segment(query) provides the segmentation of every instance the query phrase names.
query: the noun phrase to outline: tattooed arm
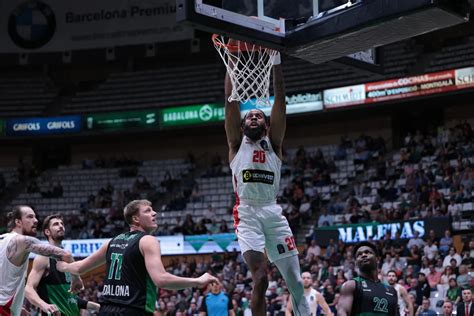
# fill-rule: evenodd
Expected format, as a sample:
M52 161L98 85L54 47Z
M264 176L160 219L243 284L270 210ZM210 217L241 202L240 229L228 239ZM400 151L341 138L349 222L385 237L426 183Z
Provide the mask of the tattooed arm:
M59 272L68 272L74 275L78 275L83 274L97 267L106 263L106 257L109 241L107 241L95 252L89 256L84 259L75 262L71 264L68 264L64 262L57 262L56 266Z
M73 262L73 258L71 254L67 251L58 247L42 242L36 238L29 236L18 235L11 239L7 248L7 257L9 261L18 266L20 266L28 257L30 252L41 255L53 258L67 262Z

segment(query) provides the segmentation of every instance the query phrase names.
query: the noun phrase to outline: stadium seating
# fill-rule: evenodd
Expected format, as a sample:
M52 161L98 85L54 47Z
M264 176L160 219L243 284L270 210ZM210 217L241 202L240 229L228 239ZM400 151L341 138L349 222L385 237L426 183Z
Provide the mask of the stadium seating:
M72 98L71 102L64 106L63 113L78 113L108 111L129 110L204 103L214 102L223 94L220 89L223 76L220 75L220 69L213 64L205 64L200 66L173 67L154 70L121 73L113 74L102 84L92 91L80 92Z
M411 161L412 157L407 156L416 145L410 143L403 148L386 153L382 146L377 147L371 137L363 135L345 145L344 154L338 157L342 144L290 148L285 150L280 189L281 205L286 212L294 202L292 195L296 183L304 183L304 193L312 199L319 199L322 207L329 209L335 203L345 204L354 196L362 207L369 207L378 202L382 209L391 210L399 208L402 202L401 198L408 199L410 193L402 191L409 183L406 170L432 170L434 174L439 174L444 166L464 168L473 164L473 139L459 139L451 137L430 137L438 141L433 152L419 157L419 161ZM42 217L53 212L60 212L67 218L78 217L87 230L99 222L101 233L114 232L114 227L122 230L122 220L101 220L110 216L110 210L118 206L115 193L110 206L91 205L89 198L112 184L114 192L132 191L138 178L143 174L156 192L168 192L163 196L176 195L176 191L167 191L165 182L171 179L176 180L176 188L179 192L194 166L182 159L135 162L131 164L133 172L129 172L128 167L103 164L95 165L93 161L78 165L62 166L58 169L45 172L36 179L40 192L28 192L28 187L12 201L11 205L24 203L33 205ZM160 211L160 229L166 223L171 232L178 224L177 219L190 214L195 224L206 218L209 210L213 213L212 220L221 224L223 220L229 229L233 225L230 211L233 201L232 182L227 167L216 173L195 169L195 185L200 195L188 198L183 208L174 209L168 197L161 200L163 207ZM350 265L351 258L338 255L351 250L350 245L339 244L337 255L326 257L324 252L318 257L306 257L306 249L301 262L305 268L310 269L315 281L313 285L326 295L325 287L330 283L338 290L341 282L356 273ZM224 288L239 296L249 292L251 288L242 284L242 290L237 290L230 285L237 281L229 281L239 273L231 273L227 270L233 265L238 265L245 278L249 276L241 258L236 254L226 254L224 259L204 264L200 269L208 269L207 264L217 271L223 271L222 280ZM453 224L453 230L470 229L474 201L470 187L464 200L456 201L455 205L461 215ZM455 147L464 152L463 159L448 159L443 163L442 146L454 141L460 146ZM176 274L183 275L185 266L198 275L200 270L187 262L171 262L168 268ZM445 297L444 288L433 288L430 296L431 308L439 311L439 301ZM391 183L397 188L398 196L397 200L384 200L379 191ZM456 189L447 182L440 182L437 190L446 200ZM344 211L331 213L335 224L351 222L351 215ZM96 301L100 284L92 284L81 296ZM163 307L162 303L177 293L162 290L158 302L162 310L170 310L172 305ZM62 197L45 197L44 192L52 191L58 182L62 188ZM8 181L14 181L17 173L14 169L0 170ZM328 173L328 179L314 183L312 177L317 172ZM283 305L269 304L268 308L277 316ZM137 198L146 198L150 191L137 191ZM187 306L179 296L175 298L176 306ZM365 191L354 190L354 186L367 186ZM378 168L382 163L387 167L382 175ZM84 211L97 215L93 218L84 215ZM99 238L109 235L96 236L91 232L88 236ZM280 281L274 280L278 287L284 288ZM333 262L325 271L325 262ZM313 168L314 162L322 165ZM201 294L196 295L196 303ZM310 216L313 221L318 217ZM314 209L315 215L320 209ZM301 227L306 227L301 220Z
M45 110L50 104L54 102L57 95L57 92L52 83L52 81L44 77L29 77L25 76L20 78L8 77L0 78L0 117L31 116L43 116Z
M72 165L70 166L62 166L56 170L44 173L37 179L40 192L32 193L24 192L19 194L11 203L11 205L22 204L33 205L41 217L53 212L60 212L66 215L69 213L78 215L81 208L81 204L86 203L90 195L94 195L102 188L111 183L116 190L130 190L137 177L121 177L120 172L121 168L103 168L85 169L80 165ZM172 159L174 160L151 161L147 161L137 168L136 175L145 175L150 183L157 185L164 179L167 171L176 176L186 171L189 166L181 159ZM44 193L51 189L58 182L63 188L63 192L62 197L48 198L43 197Z
M88 90L72 93L65 89L63 98L57 100L58 92L62 86L61 82L54 83L50 78L36 74L16 78L8 77L0 78L0 117L31 116L41 116L48 112L48 107L57 102L61 103L61 114L74 114L88 112L118 111L216 102L222 99L224 70L220 61L195 65L169 66L156 69L111 73L105 81ZM380 53L383 57L383 70L379 73L355 71L349 66L334 64L314 65L298 59L287 58L285 69L287 92L292 93L319 91L323 89L413 75L413 71L426 73L471 66L474 58L474 37L470 36L461 43L444 47L431 53L423 69L418 69L422 53L412 39L385 46Z
M358 147L358 140L349 141L342 157L337 157L343 144L317 145L285 149L279 200L286 216L301 204L309 204L311 209L307 217L298 221L298 244L304 244L304 237L311 237L323 209L327 211L333 225L357 222L352 214L370 211L378 212L377 222L387 222L394 213L410 220L426 216L427 208L420 199L421 183L434 191L438 205L434 216L449 216L453 231L462 239L464 232L473 230L474 198L473 178L465 181L465 189L461 189L461 181L452 175L471 173L474 163L474 147L472 135L462 135L464 128L456 126L449 129L440 130L436 135L426 131L416 135L420 140L413 142L414 136L409 134L403 147L388 151L384 148ZM20 192L8 204L7 209L14 205L25 204L33 206L41 218L56 211L64 215L66 224L75 228L68 231L68 238L110 238L114 229L123 230L123 221L116 216L127 201L136 198L150 198L159 214L160 230L166 225L171 235L188 214L195 223L210 219L231 229L233 222L231 211L235 199L229 170L224 167L219 172L210 172L204 168L196 170L184 159L142 161L122 166L113 165L73 164L23 178L15 167L0 169L6 187L13 186ZM43 76L0 78L0 117L33 116L49 115L51 106L58 103L62 115L97 112L133 110L214 102L222 102L224 69L220 61L191 65L169 66L152 69L112 73L101 83L87 91L75 92L63 98L58 97L61 84ZM385 46L381 51L384 67L380 74L358 71L341 64L314 65L291 58L285 61L286 94L318 91L322 89L456 68L472 66L474 58L474 36L461 43L436 49L426 55L413 39ZM209 269L218 274L226 291L238 298L238 305L245 309L244 298L250 298L249 275L239 253L215 254L202 266L184 257L171 262L166 268L172 273L185 276L197 276ZM352 245L338 242L338 251L331 255L323 249L319 257L306 257L308 244L302 253L301 264L304 270L311 271L315 287L330 299L326 289L330 283L338 291L342 281L338 277L343 273L343 280L354 277L353 258L349 255ZM160 290L159 309L173 315L167 303L173 302L177 309L190 308L190 303L200 304L203 295L202 291L176 292ZM430 292L431 308L440 311L439 302L447 297L445 285L439 285ZM283 300L286 287L271 265L269 273L271 284L280 288L278 298ZM82 296L95 301L99 295L100 284L89 284ZM401 259L404 263L399 276L407 283L411 278L405 253ZM285 304L268 304L270 315L280 315ZM465 239L462 254L463 264L468 263L473 250L467 248ZM150 186L145 189L137 189L137 180L144 177ZM440 272L444 254L439 254L434 262ZM428 180L412 177L418 173L429 174ZM404 205L409 200L412 204L413 214L409 213ZM391 198L383 192L393 188L395 192ZM95 236L94 228L109 234ZM189 179L192 183L193 194L186 184ZM369 136L361 136L362 141L374 140ZM425 141L433 145L432 149L425 148ZM106 200L99 199L105 190ZM451 146L452 153L442 151ZM377 241L382 249L385 241ZM407 290L414 292L413 286L407 286ZM415 273L423 267L414 266ZM296 197L299 188L303 196ZM185 203L174 203L183 198ZM241 272L245 281L238 279ZM2 228L6 226L2 217Z
M441 196L442 202L440 213L452 216L454 230L465 230L472 229L472 214L474 210L474 192L471 181L466 180L469 186L460 201L455 194L459 189L459 183L455 184L453 180L441 181L442 176L448 168L452 169L459 168L468 180L474 161L474 142L472 138L456 138L436 137L437 143L433 150L434 154L419 155L419 161L412 161L409 155L407 161L407 153L413 153L415 147L421 152L420 146L426 138L432 142L436 141L432 136L419 136L420 141L396 151L383 160L386 170L382 176L378 172L379 165L374 165L368 168L363 177L359 179L358 186L368 188L365 192L370 194L362 194L360 190L354 191L354 195L360 205L364 204L366 209L373 209L372 206L379 208L384 212L400 210L401 201L409 201L411 193L406 187L408 177L419 171L430 172L437 177L425 185L434 187ZM441 149L452 142L457 143L457 155L462 155L462 159L450 159L444 163ZM380 191L390 187L395 187L397 200L385 200ZM454 208L460 211L458 215L448 213L446 203L455 198ZM341 215L335 217L335 224L344 222ZM456 128L460 131L461 127L455 127L450 133L454 135ZM416 201L419 209L422 205L420 201ZM348 223L351 214L345 216Z
M436 59L431 62L428 68L429 72L434 72L443 70L451 68L459 68L468 67L472 66L472 61L474 58L474 36L471 36L467 38L466 37L465 42L457 45L449 46L442 48L440 52L436 55Z
M17 172L16 167L2 167L4 168L0 168L0 173L3 177L5 181L5 186L7 186L11 184L19 181Z
M105 81L89 91L78 92L69 99L63 106L62 113L67 114L90 112L117 111L207 103L222 100L223 90L224 67L220 61L196 65L171 66L152 70L112 73ZM412 39L384 46L380 54L383 55L383 71L379 74L367 72L354 71L351 67L340 64L333 64L316 65L294 58L287 58L284 68L287 94L293 93L319 91L323 89L412 75L422 53L417 48ZM429 61L426 69L417 69L418 72L432 72L472 65L474 40L471 36L466 43L442 48L439 52L435 52Z

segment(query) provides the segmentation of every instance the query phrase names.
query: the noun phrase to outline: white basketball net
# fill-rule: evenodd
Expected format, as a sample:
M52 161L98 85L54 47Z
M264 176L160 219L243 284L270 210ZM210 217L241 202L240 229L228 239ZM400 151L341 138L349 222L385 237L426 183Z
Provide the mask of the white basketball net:
M269 96L269 90L271 70L275 60L278 51L242 41L233 41L233 45L229 45L229 40L225 40L224 36L213 35L213 39L214 45L224 62L232 84L232 92L228 99L229 102L235 101L239 101L244 103L249 101L253 104L264 105L270 105Z

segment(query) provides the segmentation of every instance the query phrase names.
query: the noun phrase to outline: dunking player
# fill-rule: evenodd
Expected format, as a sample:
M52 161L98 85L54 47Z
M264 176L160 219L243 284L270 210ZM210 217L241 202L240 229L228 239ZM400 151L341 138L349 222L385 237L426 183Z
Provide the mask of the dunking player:
M310 272L304 272L301 274L304 288L304 296L307 301L310 308L311 316L317 316L318 307L320 307L326 316L334 316L330 309L324 297L316 290L312 286L312 278ZM289 300L287 306L285 313L286 316L291 316L292 314L293 308L291 300Z
M390 270L387 274L387 280L390 286L394 287L397 292L398 298L399 315L402 316L413 316L414 312L413 305L408 296L407 290L401 285L397 283L398 278L396 273L394 270Z
M231 81L227 73L225 81L226 104L225 127L229 149L229 155L230 167L232 171L234 188L237 198L234 210L234 223L240 247L245 261L251 271L254 287L252 295L251 308L253 316L261 316L266 315L265 306L265 292L268 286L264 249L270 261L276 265L286 282L292 297L295 315L310 315L309 308L303 294L303 287L298 258L298 253L292 232L280 206L276 204L276 199L279 188L282 153L282 144L286 127L286 108L283 76L281 66L278 61L273 69L274 104L272 108L269 125L265 114L260 110L252 110L247 113L241 123L239 101L228 102L232 89Z
M359 275L352 280L347 281L342 285L337 312L337 316L356 315L387 315L394 316L398 315L397 304L397 293L394 288L381 282L378 278L377 268L379 259L376 246L368 242L361 242L354 247L354 255Z
M16 316L20 314L24 296L24 283L28 266L28 257L31 252L41 255L69 262L73 260L70 253L60 248L47 244L42 243L37 239L33 237L37 232L37 225L38 221L34 212L29 206L22 205L13 207L13 211L7 214L9 232L0 236L0 315L5 316L12 315ZM83 287L82 282L74 282L71 286L72 291L78 290Z
M134 200L124 207L124 217L126 222L130 227L130 231L117 236L105 244L89 257L71 264L60 262L56 263L58 270L75 274L82 274L106 263L106 274L102 294L99 301L101 305L99 315L117 316L122 315L153 315L157 296L157 287L174 290L183 289L189 287L203 287L210 283L219 282L216 278L206 273L198 278L184 278L175 276L167 272L162 263L160 245L156 238L150 235L157 228L156 217L157 213L153 209L150 201L144 200Z
M100 306L99 304L92 302L87 302L69 291L71 279L78 276L72 276L67 273L59 272L56 268L56 259L41 256L36 256L33 262L32 268L29 274L25 290L25 295L29 302L41 309L43 315L51 314L56 315L78 316L80 313L80 309L90 309L98 311ZM65 235L64 223L62 217L58 214L53 214L45 218L43 222L43 233L50 244L55 246L60 247Z

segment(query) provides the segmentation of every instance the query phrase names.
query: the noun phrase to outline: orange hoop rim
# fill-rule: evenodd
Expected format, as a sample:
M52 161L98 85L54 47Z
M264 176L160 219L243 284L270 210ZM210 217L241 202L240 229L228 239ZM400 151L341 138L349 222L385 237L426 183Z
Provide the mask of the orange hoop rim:
M227 49L229 52L233 53L237 53L240 51L261 51L266 50L266 49L271 51L273 49L263 47L259 45L254 44L243 41L233 39L229 38L229 42L231 41L235 41L235 44L224 43L217 38L222 35L217 34L213 34L212 36L212 40L215 46L218 47ZM239 43L243 43L240 46Z

